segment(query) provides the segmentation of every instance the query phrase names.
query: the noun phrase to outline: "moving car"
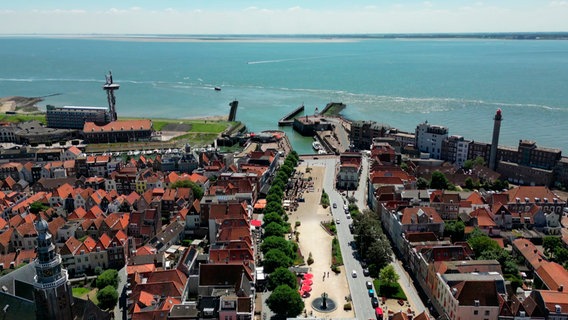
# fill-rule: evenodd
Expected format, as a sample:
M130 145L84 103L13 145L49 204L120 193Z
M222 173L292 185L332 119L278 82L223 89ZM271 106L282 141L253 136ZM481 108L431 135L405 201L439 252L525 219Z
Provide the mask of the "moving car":
M352 272L352 277L355 278L357 277L357 273L354 269Z
M336 224L340 224L340 220L338 219L336 219Z
M337 204L335 203L333 203L333 207L334 209L337 208Z

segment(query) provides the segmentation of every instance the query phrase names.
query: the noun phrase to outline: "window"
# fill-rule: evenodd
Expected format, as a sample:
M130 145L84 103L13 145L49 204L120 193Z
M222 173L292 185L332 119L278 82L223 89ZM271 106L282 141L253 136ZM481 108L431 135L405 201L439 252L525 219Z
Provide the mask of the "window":
M489 316L490 312L489 310L485 310L485 316Z
M474 315L478 315L478 310L474 310Z

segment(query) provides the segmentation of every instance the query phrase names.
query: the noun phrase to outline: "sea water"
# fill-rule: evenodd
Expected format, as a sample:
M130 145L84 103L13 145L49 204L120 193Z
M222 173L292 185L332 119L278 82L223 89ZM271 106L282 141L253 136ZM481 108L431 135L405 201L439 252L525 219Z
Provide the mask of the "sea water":
M519 139L534 139L539 146L568 149L568 42L458 39L399 39L363 40L344 37L340 39L301 39L286 41L260 37L251 41L188 40L183 37L121 38L107 39L77 38L1 37L0 42L0 96L43 96L59 94L45 99L41 106L48 104L59 106L70 105L107 106L106 95L102 89L106 74L111 69L115 82L122 85L116 95L119 116L182 118L228 115L230 101L239 100L237 119L245 122L250 131L275 129L280 118L300 105L304 104L308 115L332 101L345 103L347 107L341 114L347 118L378 121L405 131L413 131L417 124L426 121L448 127L450 134L463 136L467 139L491 142L492 118L497 108L503 109L500 145L517 146ZM285 129L299 153L311 152L311 138L302 138L290 129ZM222 91L213 90L217 85Z

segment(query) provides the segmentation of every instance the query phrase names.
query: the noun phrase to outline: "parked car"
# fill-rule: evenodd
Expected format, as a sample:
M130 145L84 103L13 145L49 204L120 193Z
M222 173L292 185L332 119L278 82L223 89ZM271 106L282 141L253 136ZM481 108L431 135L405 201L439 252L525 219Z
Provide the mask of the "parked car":
M367 289L372 289L372 282L368 281L366 281L366 285Z
M366 268L362 270L364 271L363 272L364 276L369 276L370 274L369 270Z
M355 278L357 277L357 273L354 269L352 272L352 277Z
M377 308L379 306L379 302L377 297L372 297L371 301L372 303L373 308Z
M340 220L338 219L336 219L336 224L340 224Z
M349 229L352 234L354 232L354 228L353 224L349 224Z
M369 297L374 297L374 290L373 289L369 289L368 292Z

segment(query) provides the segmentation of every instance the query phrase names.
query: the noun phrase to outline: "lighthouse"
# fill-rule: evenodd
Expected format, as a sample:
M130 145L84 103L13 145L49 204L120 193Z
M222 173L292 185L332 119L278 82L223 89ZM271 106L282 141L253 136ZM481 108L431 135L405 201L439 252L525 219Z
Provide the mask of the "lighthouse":
M490 148L489 168L494 171L495 171L497 167L497 153L500 131L501 124L502 118L502 110L498 109L495 114L494 119L494 124L493 131L491 149Z

